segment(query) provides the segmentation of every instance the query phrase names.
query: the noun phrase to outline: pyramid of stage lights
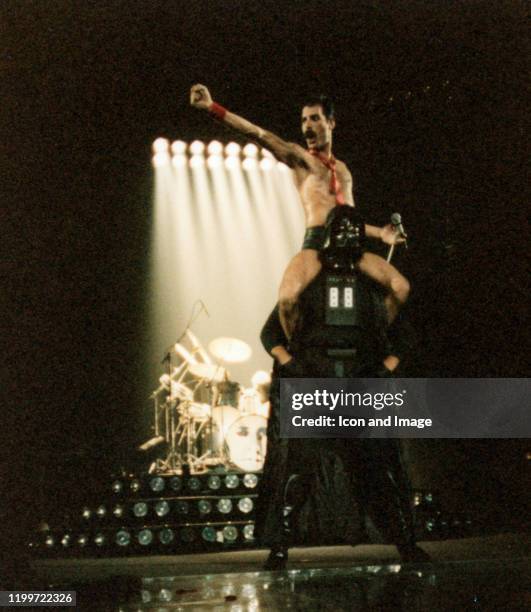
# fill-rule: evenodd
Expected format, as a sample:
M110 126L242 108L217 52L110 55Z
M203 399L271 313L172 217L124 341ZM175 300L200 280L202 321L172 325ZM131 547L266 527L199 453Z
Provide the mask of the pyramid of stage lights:
M110 481L107 495L80 508L60 525L45 525L29 545L37 556L60 557L180 554L254 547L254 520L259 474L224 470L191 475L124 474Z

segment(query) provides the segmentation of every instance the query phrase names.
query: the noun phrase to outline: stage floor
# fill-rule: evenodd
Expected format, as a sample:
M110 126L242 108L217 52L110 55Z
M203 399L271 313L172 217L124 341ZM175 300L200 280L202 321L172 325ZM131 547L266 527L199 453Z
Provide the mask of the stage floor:
M505 534L490 537L422 543L421 547L432 556L433 562L426 564L401 564L393 547L376 545L300 548L291 550L287 571L281 572L260 571L268 551L261 550L180 556L53 560L36 561L32 564L33 576L42 589L44 585L77 590L77 609L105 611L174 610L252 612L283 610L325 611L378 610L436 611L445 610L531 610L531 549L529 536L522 534Z

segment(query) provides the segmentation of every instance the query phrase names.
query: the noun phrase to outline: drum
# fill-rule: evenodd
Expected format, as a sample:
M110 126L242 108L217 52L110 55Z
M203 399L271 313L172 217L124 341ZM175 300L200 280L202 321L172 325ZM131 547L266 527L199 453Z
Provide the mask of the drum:
M216 406L212 409L212 433L204 440L207 447L214 456L222 457L227 450L226 445L226 436L231 426L240 416L239 411L231 406Z
M256 414L260 405L260 399L256 391L252 388L247 388L242 391L239 398L238 408L242 414Z
M256 472L263 468L266 453L267 437L267 420L262 416L251 414L247 414L236 419L232 423L226 434L225 438L228 449L230 461L237 467L246 472Z
M240 392L240 384L230 381L226 381L218 384L217 387L217 392L218 392L216 404L219 406L230 406L237 407L239 402Z
M238 408L243 415L248 414L261 416L269 419L269 402L267 399L263 402L263 397L260 392L253 388L243 389L240 398Z
M194 420L199 421L205 421L210 418L211 410L211 406L208 404L193 402L188 402L185 404L186 408L185 411L186 415Z

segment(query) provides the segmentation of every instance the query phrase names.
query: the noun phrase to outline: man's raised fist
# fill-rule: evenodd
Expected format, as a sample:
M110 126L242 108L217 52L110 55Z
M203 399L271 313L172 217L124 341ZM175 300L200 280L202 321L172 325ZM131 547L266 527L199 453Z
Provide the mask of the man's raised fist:
M211 105L213 101L208 88L201 84L197 84L192 86L190 92L190 104L197 108L204 109L208 110Z

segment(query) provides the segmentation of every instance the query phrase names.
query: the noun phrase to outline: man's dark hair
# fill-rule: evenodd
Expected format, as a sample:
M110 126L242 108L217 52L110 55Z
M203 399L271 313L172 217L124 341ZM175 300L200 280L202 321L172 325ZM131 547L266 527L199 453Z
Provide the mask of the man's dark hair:
M324 95L318 95L306 99L306 100L302 106L304 107L315 106L319 105L322 107L324 116L329 120L335 118L335 112L334 105L332 101L328 96Z

